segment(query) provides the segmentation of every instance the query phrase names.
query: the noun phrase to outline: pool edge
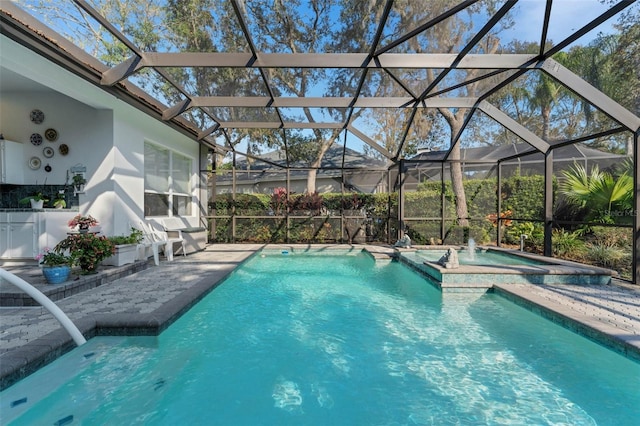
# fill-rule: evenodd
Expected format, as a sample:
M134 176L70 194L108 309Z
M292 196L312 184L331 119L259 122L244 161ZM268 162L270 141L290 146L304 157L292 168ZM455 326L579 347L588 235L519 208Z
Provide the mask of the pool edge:
M489 291L499 296L563 327L595 342L636 362L640 362L640 336L630 334L623 336L618 328L614 330L606 330L602 323L595 321L589 316L570 310L559 304L539 297L529 291L520 291L525 285L496 284Z

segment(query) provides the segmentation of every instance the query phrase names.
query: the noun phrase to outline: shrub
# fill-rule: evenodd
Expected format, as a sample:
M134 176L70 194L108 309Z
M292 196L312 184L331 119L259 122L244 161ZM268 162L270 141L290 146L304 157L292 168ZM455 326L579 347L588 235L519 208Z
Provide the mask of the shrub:
M505 231L505 239L508 244L519 244L521 235L526 235L525 246L529 246L534 247L538 246L542 248L544 237L544 231L542 223L523 221L521 222L516 222L509 228Z
M576 232L570 232L561 228L552 230L552 248L554 255L561 257L566 257L574 259L580 259L585 247L584 243Z
M320 214L320 212L323 207L323 197L317 192L309 194L307 193L293 196L291 199L291 210L296 211L300 211L309 212L312 214Z
M98 236L92 233L82 233L71 235L58 243L54 249L57 252L63 252L68 250L73 262L78 264L84 273L94 273L98 265L101 261L114 254L115 246L106 236Z
M132 227L129 235L111 236L107 238L115 245L137 244L141 242L143 238L143 232L140 230Z
M591 228L591 235L589 235L590 240L596 245L600 245L608 247L614 247L627 248L631 246L632 234L632 230L629 228L595 226Z
M624 250L618 247L599 244L587 244L586 258L596 265L617 270L621 265L627 256Z

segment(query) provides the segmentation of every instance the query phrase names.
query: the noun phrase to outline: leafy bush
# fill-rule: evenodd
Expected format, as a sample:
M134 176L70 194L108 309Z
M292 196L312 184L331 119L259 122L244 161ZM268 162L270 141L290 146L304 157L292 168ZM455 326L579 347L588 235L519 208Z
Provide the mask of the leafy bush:
M502 189L502 210L511 210L514 218L521 219L540 219L544 217L544 177L540 175L535 175L531 176L514 176L503 180Z
M570 232L561 228L552 230L552 246L553 254L560 257L565 257L573 259L579 259L581 254L584 252L585 244L580 238L579 234L575 232Z
M514 222L511 227L506 230L505 235L505 239L508 244L520 244L520 235L526 235L525 243L525 247L532 247L534 248L538 247L542 249L544 237L544 229L542 223L536 222L520 221L522 222Z
M302 194L296 194L291 196L290 201L290 211L301 212L308 212L312 214L320 214L323 207L323 197L317 192L309 194L308 193Z
M624 172L617 176L605 171L601 171L597 165L593 166L588 173L582 164L577 163L564 172L559 187L561 194L574 204L586 209L588 220L601 223L631 223L632 219L631 213L633 206L633 196L634 182L632 176Z
M632 230L629 228L595 226L591 228L591 232L589 238L593 243L595 245L600 245L608 247L630 248L632 239Z
M143 232L140 230L132 227L129 235L125 235L113 236L108 237L111 242L115 245L137 244L141 242L143 238Z
M627 253L621 248L614 246L598 244L587 244L587 248L586 255L587 259L596 265L599 266L612 269L618 269L626 259Z
M387 193L365 194L359 193L289 194L285 207L285 189L281 188L272 194L236 194L235 202L231 194L218 194L210 206L212 214L219 216L257 216L273 215L283 217L287 215L329 216L339 216L341 212L357 210L367 214L364 224L350 223L344 240L348 241L358 226L365 225L367 237L370 241L395 241L399 229L398 216L399 193ZM455 223L455 205L450 182L445 182L444 207L444 219L447 223L445 242L463 244L470 236L481 244L495 239L495 230L486 218L488 214L495 213L497 204L496 193L496 179L487 179L469 179L464 182L468 200L471 227L467 229L458 229ZM415 244L440 243L442 223L442 207L441 184L437 182L419 183L418 190L404 193L404 212L405 222L408 226L407 232ZM541 219L543 215L543 196L544 181L542 176L519 176L503 179L503 211L511 209L514 220L524 218ZM286 241L287 230L283 224L257 220L250 223L236 224L236 241ZM291 222L288 232L290 242L316 241L320 238L340 242L341 229L339 225L331 223L331 231L322 233L317 226L306 229ZM217 218L212 223L216 242L228 242L232 240L230 219ZM406 220L411 217L432 219ZM527 245L534 244L534 238L527 241Z
M532 176L514 176L502 180L502 211L511 210L514 218L542 219L544 210L544 177L539 175ZM467 195L468 210L470 218L481 218L496 211L497 205L496 190L498 181L494 178L489 179L473 179L465 180L463 184ZM440 217L440 200L441 184L437 182L423 182L418 185L418 189L415 193L423 192L430 195L430 200L425 202L425 206L421 207L426 214L418 215L425 217ZM445 182L445 218L455 219L455 204L450 182ZM405 197L405 210L409 197L409 192Z
M101 261L114 254L115 246L106 236L98 236L92 233L82 233L70 235L55 246L54 251L61 253L68 250L73 262L78 264L84 273L94 273L98 265Z

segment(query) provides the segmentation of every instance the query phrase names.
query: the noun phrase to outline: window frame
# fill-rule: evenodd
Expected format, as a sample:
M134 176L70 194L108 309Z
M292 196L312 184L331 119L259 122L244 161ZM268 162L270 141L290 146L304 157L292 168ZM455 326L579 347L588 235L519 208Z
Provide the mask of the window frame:
M144 151L143 190L144 194L143 201L144 218L161 217L184 216L192 216L194 209L194 193L195 189L194 180L194 158L184 153L160 144L145 140L144 145ZM157 152L163 151L168 153L168 169L162 178L166 179L166 191L148 188L148 174L147 149L150 148ZM177 191L174 182L174 156L178 155L189 163L189 170L187 182L189 192ZM157 206L151 207L148 202L148 196L160 196L165 198L158 203L167 207L162 213L157 211ZM180 212L180 199L186 200L184 211Z

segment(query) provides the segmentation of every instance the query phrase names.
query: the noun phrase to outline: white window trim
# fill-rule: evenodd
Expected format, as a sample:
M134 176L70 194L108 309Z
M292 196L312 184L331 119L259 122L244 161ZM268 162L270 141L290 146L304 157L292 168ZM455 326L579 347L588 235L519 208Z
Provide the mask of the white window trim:
M171 148L165 145L147 140L144 140L144 146L148 145L159 150L167 150L169 153L169 174L167 178L168 192L152 190L146 188L146 170L143 171L143 178L145 182L144 187L144 194L155 194L166 195L168 198L168 211L161 215L145 215L146 218L167 217L172 217L174 209L173 197L178 196L187 197L189 200L191 214L184 217L193 217L193 213L196 206L195 194L197 193L197 181L194 170L195 158L183 152ZM189 186L191 193L174 191L173 184L173 157L175 153L189 159L191 164L189 176ZM143 211L146 211L146 209L143 204ZM144 205L144 196L143 203Z

